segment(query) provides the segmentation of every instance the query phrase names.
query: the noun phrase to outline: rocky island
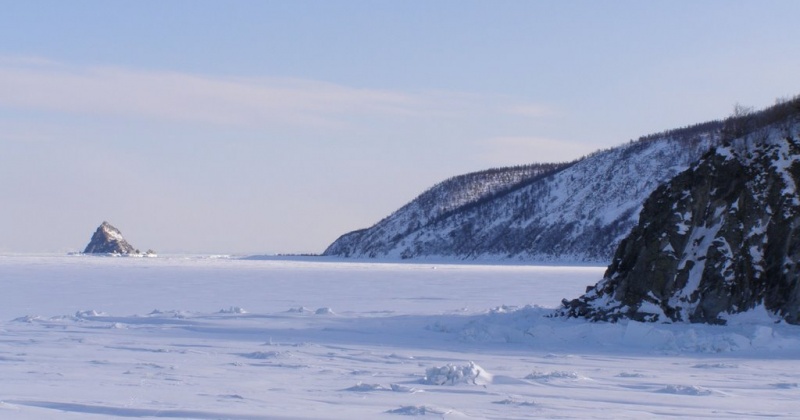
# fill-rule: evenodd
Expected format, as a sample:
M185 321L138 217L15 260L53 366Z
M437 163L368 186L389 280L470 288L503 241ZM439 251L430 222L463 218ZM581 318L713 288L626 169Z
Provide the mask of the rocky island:
M155 256L155 251L149 250L143 254L127 242L119 230L105 220L97 229L92 236L91 240L84 250L84 254L126 255L127 256Z

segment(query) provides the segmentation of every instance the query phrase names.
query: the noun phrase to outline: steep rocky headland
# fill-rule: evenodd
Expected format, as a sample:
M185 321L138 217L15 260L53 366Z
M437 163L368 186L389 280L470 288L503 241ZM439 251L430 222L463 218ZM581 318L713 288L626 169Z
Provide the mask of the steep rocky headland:
M791 118L781 123L765 127L713 149L690 168L656 190L645 202L638 225L620 245L602 280L577 299L563 301L562 315L600 321L614 321L624 318L640 321L665 322L698 322L724 324L726 316L751 310L762 305L768 313L791 324L800 324L800 186L800 126Z

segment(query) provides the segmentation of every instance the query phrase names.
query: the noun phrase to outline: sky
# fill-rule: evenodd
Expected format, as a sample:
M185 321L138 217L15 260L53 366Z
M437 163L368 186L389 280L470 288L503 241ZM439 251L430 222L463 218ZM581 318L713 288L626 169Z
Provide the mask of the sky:
M561 1L380 0L358 1L208 1L198 0L84 1L0 0L0 253L81 252L102 220L114 224L135 247L166 253L215 253L236 254L319 253L344 232L371 226L435 184L453 176L489 168L540 162L563 162L652 133L729 116L735 104L761 108L800 93L800 2L791 0Z

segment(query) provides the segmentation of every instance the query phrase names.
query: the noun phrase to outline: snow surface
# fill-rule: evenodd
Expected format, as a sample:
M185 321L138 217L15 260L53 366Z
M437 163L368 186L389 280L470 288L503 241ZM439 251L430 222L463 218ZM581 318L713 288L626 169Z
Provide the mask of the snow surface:
M190 418L199 419L345 418L526 418L797 418L800 413L800 327L776 323L763 308L730 317L728 326L624 322L607 324L547 317L563 297L576 297L601 277L605 268L355 263L327 259L250 261L225 258L169 257L138 259L79 256L0 256L0 278L3 289L0 313L0 419Z

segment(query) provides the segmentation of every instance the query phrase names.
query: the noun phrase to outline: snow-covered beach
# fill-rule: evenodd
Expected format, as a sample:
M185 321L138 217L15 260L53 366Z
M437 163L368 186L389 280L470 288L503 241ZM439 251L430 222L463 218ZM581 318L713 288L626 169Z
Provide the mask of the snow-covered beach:
M635 418L678 416L685 418L796 418L800 411L800 373L795 368L800 357L800 330L757 312L736 316L726 326L624 323L608 324L545 317L565 298L576 297L602 277L604 267L550 267L487 265L356 263L322 259L269 260L253 261L219 257L105 258L101 257L0 255L3 290L0 321L0 418L188 418L211 419L312 418L396 418L400 415L423 415L444 418Z

